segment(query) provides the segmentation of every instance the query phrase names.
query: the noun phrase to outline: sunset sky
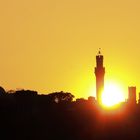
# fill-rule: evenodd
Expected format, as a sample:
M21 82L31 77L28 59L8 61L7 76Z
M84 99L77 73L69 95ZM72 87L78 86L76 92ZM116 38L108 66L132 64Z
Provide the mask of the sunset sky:
M125 96L127 97L128 86L137 86L137 94L140 90L140 0L0 0L0 66L1 64L0 73L0 85L6 89L6 90L20 88L36 90L40 93L48 93L61 90L73 93L77 97L84 97L86 98L91 95L95 97L95 77L94 73L95 61L95 57L100 47L104 58L104 65L106 69L105 81L113 81L122 86Z

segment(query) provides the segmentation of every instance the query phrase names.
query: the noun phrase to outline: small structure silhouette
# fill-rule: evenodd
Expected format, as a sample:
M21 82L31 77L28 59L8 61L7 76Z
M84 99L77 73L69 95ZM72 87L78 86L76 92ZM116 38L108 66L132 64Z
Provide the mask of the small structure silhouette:
M134 86L130 86L132 87L128 87L128 103L132 104L130 105L135 105L136 103L136 87Z

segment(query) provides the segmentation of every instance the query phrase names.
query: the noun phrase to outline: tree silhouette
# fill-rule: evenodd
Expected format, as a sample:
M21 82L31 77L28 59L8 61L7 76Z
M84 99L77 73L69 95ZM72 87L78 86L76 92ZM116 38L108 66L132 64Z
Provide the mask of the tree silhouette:
M23 90L19 90L15 91L14 95L17 96L33 96L37 95L37 91L27 90L21 89Z
M51 93L47 95L52 102L58 103L71 102L73 101L74 95L70 94L72 93L66 92L60 91L62 92L57 92Z
M5 89L0 86L0 96L2 96L6 94L6 91L4 90Z

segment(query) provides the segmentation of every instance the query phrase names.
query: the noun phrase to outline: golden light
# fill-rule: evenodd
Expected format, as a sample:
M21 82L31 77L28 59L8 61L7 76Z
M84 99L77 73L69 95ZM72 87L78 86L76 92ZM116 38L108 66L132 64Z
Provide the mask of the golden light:
M102 95L102 105L106 107L111 107L115 105L120 103L120 102L124 101L124 97L125 99L123 91L124 90L120 87L122 86L120 86L115 83L111 82L112 83L107 83L104 88L104 91Z

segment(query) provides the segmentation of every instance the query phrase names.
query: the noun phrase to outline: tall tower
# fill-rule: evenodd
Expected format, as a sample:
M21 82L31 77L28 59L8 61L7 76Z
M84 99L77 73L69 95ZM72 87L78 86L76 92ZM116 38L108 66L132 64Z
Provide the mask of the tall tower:
M102 102L101 99L102 93L104 89L104 80L105 68L103 66L103 55L101 55L100 49L96 57L96 65L95 69L96 83L96 98L99 104Z

